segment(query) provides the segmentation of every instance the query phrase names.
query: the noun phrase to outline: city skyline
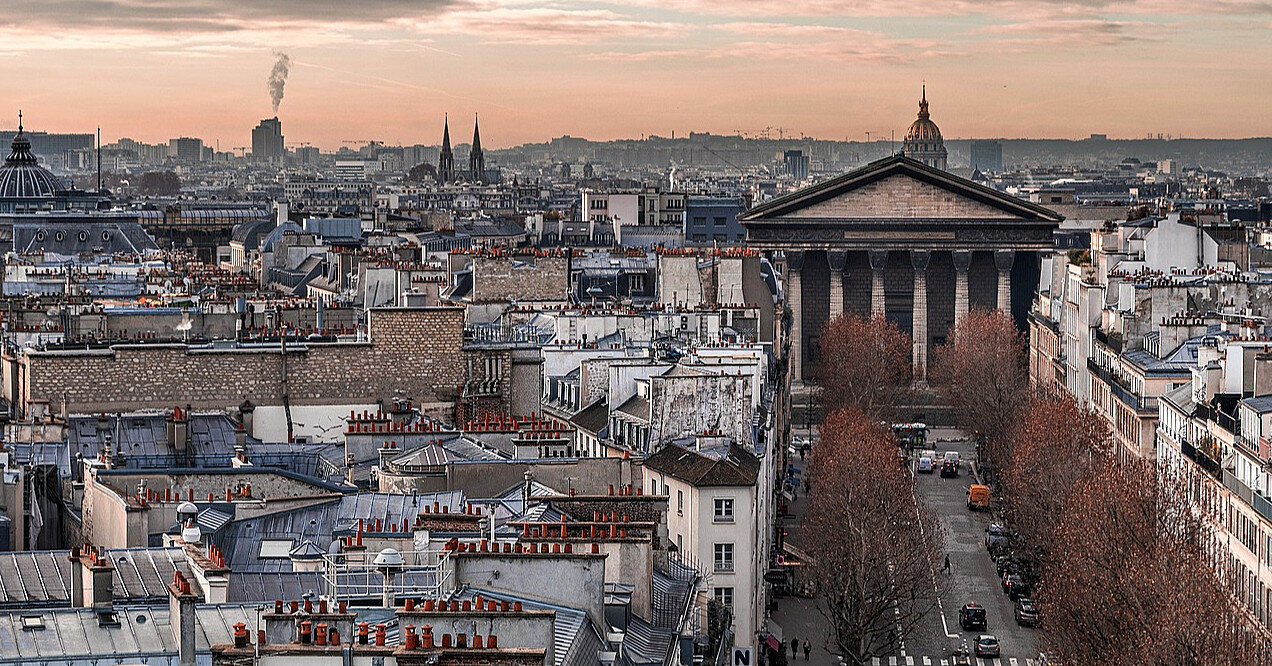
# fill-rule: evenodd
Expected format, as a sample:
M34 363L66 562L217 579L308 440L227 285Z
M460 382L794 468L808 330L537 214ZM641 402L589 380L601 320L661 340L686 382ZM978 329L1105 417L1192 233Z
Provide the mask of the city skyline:
M504 148L567 134L599 140L703 131L721 134L781 127L790 135L840 140L901 134L914 116L920 86L926 79L934 118L949 137L1082 138L1094 132L1133 139L1151 133L1213 138L1267 136L1265 113L1272 91L1248 84L1271 72L1272 5L1251 0L1229 0L1208 6L1205 14L1178 0L995 0L979 3L852 3L835 0L736 3L641 0L633 3L484 0L391 1L351 6L328 1L245 7L223 0L176 4L154 0L76 3L17 0L0 9L0 69L13 88L10 127L23 107L31 128L87 132L100 124L105 141L124 136L150 142L192 134L228 150L249 143L251 126L273 114L267 82L280 52L290 55L290 72L278 112L289 137L328 149L368 139L407 144L439 142L443 113L459 119L482 115L488 149Z

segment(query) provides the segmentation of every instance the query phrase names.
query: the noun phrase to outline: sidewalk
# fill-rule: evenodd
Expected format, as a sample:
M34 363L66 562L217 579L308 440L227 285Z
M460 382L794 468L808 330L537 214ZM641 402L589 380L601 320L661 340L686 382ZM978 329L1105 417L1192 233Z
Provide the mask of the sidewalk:
M838 657L834 654L826 619L817 608L818 599L788 596L777 599L777 610L772 613L773 620L782 628L785 651L789 664L804 663L823 665L839 664ZM804 548L804 542L800 523L807 505L807 495L801 487L797 500L789 504L789 512L793 515L782 522L782 527L787 533L787 542L797 548ZM817 451L816 442L805 460L800 460L798 453L791 458L791 464L801 469L806 477L808 467ZM789 660L791 638L799 638L800 648L797 660ZM805 661L802 644L807 640L813 644L809 660ZM808 432L801 428L795 433L806 436Z

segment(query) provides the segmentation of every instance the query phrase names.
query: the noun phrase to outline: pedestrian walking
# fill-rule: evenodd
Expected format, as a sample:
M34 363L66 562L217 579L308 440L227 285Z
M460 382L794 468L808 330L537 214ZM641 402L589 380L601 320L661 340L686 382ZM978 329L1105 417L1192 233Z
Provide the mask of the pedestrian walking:
M806 661L809 661L810 657L811 649L811 644L806 640L803 645L803 649L805 656Z
M793 637L791 640L791 649L792 661L797 657L799 643L798 639Z
M951 564L950 559L948 554L946 554L944 560L943 571L947 574L951 572Z
M799 450L800 457L801 461L805 460L807 450L805 446L801 446Z

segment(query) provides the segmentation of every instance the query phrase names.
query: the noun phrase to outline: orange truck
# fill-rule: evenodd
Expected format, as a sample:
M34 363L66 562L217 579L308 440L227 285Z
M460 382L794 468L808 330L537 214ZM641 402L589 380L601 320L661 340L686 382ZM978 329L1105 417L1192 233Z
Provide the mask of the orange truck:
M977 484L973 484L968 488L967 503L968 510L988 510L990 503L990 490L987 485Z

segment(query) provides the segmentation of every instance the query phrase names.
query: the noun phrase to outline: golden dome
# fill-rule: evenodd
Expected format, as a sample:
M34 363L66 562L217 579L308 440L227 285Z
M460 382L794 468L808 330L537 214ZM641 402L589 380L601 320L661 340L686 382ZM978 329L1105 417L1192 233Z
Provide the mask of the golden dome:
M930 118L929 107L924 86L922 97L919 104L919 111L917 119L910 125L904 137L904 141L916 144L923 143L942 142L943 138L938 127Z

